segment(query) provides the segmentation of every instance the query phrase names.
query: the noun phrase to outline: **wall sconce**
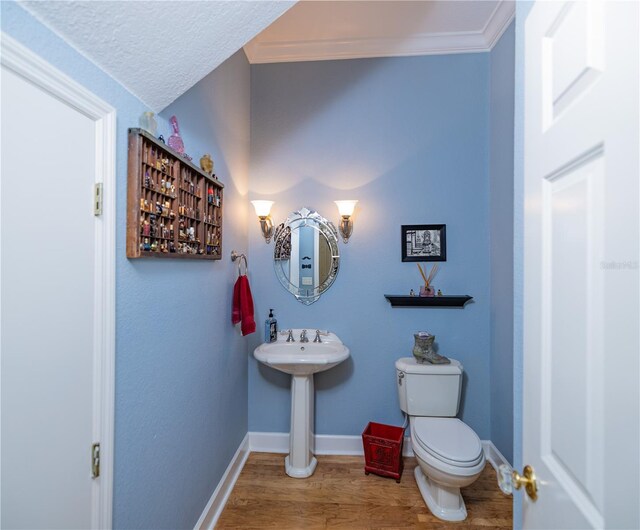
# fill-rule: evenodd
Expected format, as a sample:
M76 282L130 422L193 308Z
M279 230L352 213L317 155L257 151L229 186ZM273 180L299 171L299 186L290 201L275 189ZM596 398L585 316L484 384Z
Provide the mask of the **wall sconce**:
M261 200L253 200L252 203L255 209L256 214L259 218L262 234L267 244L271 242L270 241L274 231L274 227L270 215L271 208L274 203L273 201Z
M343 200L341 201L334 201L338 208L341 219L339 223L339 231L345 244L347 244L353 230L353 222L351 218L356 204L359 200Z

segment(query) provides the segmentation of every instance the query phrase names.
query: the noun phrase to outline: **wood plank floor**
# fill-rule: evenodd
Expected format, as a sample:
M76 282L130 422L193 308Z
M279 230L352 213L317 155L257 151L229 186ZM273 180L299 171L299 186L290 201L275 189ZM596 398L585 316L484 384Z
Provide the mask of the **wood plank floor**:
M413 470L417 464L414 458L405 458L405 467L401 483L396 483L394 479L364 474L364 457L336 456L318 456L318 465L313 476L307 479L288 478L284 470L284 454L251 453L216 527L220 529L251 529L268 528L291 529L331 528L354 529L400 528L465 529L512 528L512 498L502 494L497 486L495 472L489 463L476 483L462 490L468 513L468 519L460 523L446 523L434 517L424 503L414 479Z

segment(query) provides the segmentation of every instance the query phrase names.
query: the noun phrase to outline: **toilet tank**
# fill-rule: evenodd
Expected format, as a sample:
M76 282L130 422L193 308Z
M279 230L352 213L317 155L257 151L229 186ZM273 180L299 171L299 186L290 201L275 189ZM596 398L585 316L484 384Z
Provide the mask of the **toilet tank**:
M412 357L407 357L396 360L396 382L401 410L411 416L455 417L458 412L460 402L463 368L460 362L451 358L451 364L442 365L420 364Z

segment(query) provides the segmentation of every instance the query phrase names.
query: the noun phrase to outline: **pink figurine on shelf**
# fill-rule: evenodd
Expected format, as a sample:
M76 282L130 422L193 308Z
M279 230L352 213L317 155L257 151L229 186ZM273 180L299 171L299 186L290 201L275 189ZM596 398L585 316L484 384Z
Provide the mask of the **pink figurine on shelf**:
M173 130L173 134L169 137L168 142L169 147L177 151L178 153L183 154L184 152L184 144L179 132L179 128L176 116L175 115L170 118L170 122L172 126Z

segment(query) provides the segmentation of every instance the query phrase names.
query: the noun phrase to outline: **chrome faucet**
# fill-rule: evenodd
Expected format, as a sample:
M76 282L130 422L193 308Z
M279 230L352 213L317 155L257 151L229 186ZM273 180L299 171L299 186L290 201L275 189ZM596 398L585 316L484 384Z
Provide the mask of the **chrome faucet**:
M295 338L294 340L292 329L289 329L288 332L288 336L286 340L287 343L294 342L295 342Z
M320 337L320 333L321 335L319 328L318 330L317 328L315 337L313 341L315 343L322 343L322 341Z
M300 336L300 342L304 343L308 343L309 341L307 334L307 330L305 329L303 329Z

